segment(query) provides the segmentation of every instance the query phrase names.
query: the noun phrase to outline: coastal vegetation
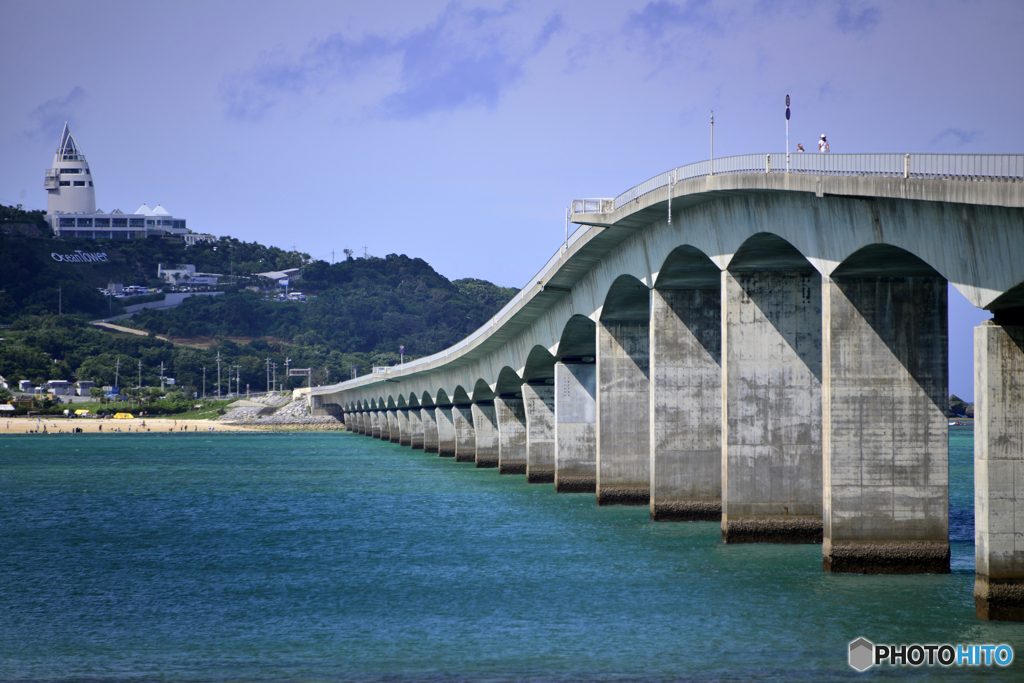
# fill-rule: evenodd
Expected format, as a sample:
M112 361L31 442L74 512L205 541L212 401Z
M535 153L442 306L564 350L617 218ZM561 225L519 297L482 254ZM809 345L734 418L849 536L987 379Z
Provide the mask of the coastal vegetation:
M286 368L311 368L313 385L334 382L370 372L373 366L398 364L400 346L405 346L405 360L428 355L455 343L490 319L518 290L475 279L449 281L421 259L394 254L385 257L349 258L335 264L311 260L304 254L229 239L187 248L180 242L164 240L59 240L4 233L0 237L0 373L14 388L22 378L38 384L52 379L95 381L99 386L158 387L162 362L165 376L175 379L184 396L202 395L205 375L206 394L216 394L219 353L222 393L238 390L263 391L270 388L305 386L305 377L286 378ZM140 335L98 328L88 322L120 311L119 303L101 295L97 288L112 282L154 285L157 263L176 264L190 262L201 272L235 273L234 281L217 297L191 297L172 310L146 310L116 323L146 333ZM293 283L309 296L305 302L276 300L264 288L268 282L254 273L300 267L302 279ZM76 251L106 253L107 261L70 263L53 260L50 252L71 253Z

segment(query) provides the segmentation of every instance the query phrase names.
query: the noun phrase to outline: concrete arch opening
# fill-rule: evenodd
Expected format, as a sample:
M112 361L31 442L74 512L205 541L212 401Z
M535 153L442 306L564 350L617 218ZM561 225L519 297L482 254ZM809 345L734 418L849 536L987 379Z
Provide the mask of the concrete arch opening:
M823 400L824 518L823 563L825 570L860 573L949 573L950 567L948 508L948 288L945 278L916 255L895 246L875 243L854 253L835 268L823 284Z
M630 275L621 275L614 281L606 294L596 329L597 365L596 369L597 449L595 487L598 505L648 505L650 501L650 428L649 421L650 391L650 290L643 282Z
M661 266L651 298L650 358L655 371L651 373L651 474L650 517L655 521L720 520L722 487L721 412L721 271L707 255L695 247L684 245L672 251Z
M822 276L797 248L777 235L757 232L740 246L722 273L722 538L726 542L820 543L822 538Z

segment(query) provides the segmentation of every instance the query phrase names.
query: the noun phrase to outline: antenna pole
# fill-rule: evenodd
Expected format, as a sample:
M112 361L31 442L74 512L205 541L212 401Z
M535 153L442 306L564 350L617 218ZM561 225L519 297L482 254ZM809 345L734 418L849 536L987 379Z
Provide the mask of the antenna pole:
M711 132L710 139L710 164L709 175L713 175L713 161L714 157L713 152L713 130L714 123L713 110L711 110L710 127L711 125L710 132Z

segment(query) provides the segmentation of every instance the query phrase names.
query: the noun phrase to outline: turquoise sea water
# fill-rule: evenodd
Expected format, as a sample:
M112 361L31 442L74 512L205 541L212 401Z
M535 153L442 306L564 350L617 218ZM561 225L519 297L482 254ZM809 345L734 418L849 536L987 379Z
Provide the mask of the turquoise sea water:
M943 576L848 576L822 573L820 546L722 545L717 523L651 523L646 508L596 508L593 495L555 495L551 485L527 485L522 476L506 476L356 435L312 433L16 436L0 438L0 681L798 681L890 679L1024 680L1024 625L976 621L973 606L973 499L971 427L950 428L952 575ZM1020 658L1006 669L876 668L860 675L846 665L847 643L860 636L879 643L1009 643Z

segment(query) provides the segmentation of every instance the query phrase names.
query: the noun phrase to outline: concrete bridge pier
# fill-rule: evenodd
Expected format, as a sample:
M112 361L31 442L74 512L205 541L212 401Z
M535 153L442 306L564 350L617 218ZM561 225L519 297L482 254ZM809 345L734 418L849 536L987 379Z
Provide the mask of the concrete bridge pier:
M597 411L598 419L596 492L598 505L650 505L650 433L649 322L601 321L597 323Z
M498 474L526 474L527 466L527 435L526 416L523 397L495 397L495 413L497 422L499 443L498 449L499 455Z
M549 483L555 480L555 388L542 380L538 383L526 383L522 384L523 401L527 430L527 453L526 474L528 483Z
M665 290L655 289L652 293L651 332L651 383L650 518L656 521L721 520L722 471L721 428L721 300L719 271L714 270L714 289Z
M472 428L475 440L475 464L477 468L498 468L500 461L500 450L498 425L495 402L491 400L474 402L471 407L472 421Z
M456 462L464 462L475 463L476 457L476 443L473 419L472 403L463 405L454 405L451 410L453 423L455 431L455 449L454 454Z
M365 427L366 413L362 412L351 412L352 429L357 433L362 434L367 434Z
M383 411L371 411L372 427L372 437L387 441L389 437L386 415Z
M555 456L554 480L556 493L597 493L597 370L593 361L586 363L578 362L559 362L555 364L554 406Z
M438 433L438 453L439 457L455 457L456 453L456 446L457 438L452 407L448 406L435 407L435 421Z
M824 535L823 564L825 571L873 574L949 573L950 565L948 514L948 378L947 285L944 279L925 265L930 274L909 277L875 276L839 277L835 274L823 282L824 325L823 382Z
M420 411L421 420L423 432L423 449L425 453L431 453L435 454L439 452L439 438L435 412L435 408L422 407Z
M402 446L411 446L410 410L407 408L400 408L396 411L396 415L398 422L399 436L398 443Z
M822 527L821 276L796 252L796 256L807 268L767 270L760 263L757 270L722 271L722 469L722 537L725 542L821 543Z
M424 450L424 431L421 416L421 410L418 406L408 408L409 446L414 450Z
M399 443L401 434L398 416L398 411L395 409L389 409L386 413L386 418L388 423L389 435L388 440L392 443Z
M367 435L371 435L370 418L370 413L366 411L356 413L356 423L360 434Z
M1024 309L1018 309L1012 316L996 312L996 318L974 329L975 377L975 528L976 576L974 591L977 618L988 620L1024 621L1024 479Z

